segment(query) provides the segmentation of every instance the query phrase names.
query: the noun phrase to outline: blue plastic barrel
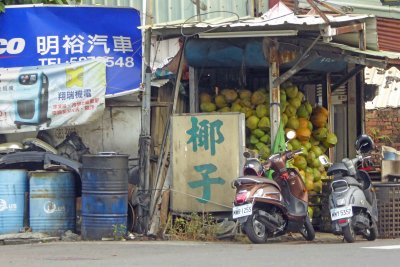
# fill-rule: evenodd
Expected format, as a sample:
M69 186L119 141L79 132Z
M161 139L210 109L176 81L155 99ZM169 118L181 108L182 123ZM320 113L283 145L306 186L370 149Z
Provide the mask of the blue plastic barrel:
M81 235L84 240L100 240L103 238L112 238L116 236L120 236L126 234L128 203L128 155L110 154L100 154L96 155L83 155L82 160L82 172L81 176L82 182L82 186Z
M75 193L75 178L72 172L50 171L34 171L29 173L30 197L30 226L33 232L39 232L51 235L59 236L66 231L70 230L75 232L76 220Z
M23 229L24 225L25 195L26 191L27 193L28 187L27 172L24 170L12 170L4 169L0 171L0 234L14 233L18 233Z

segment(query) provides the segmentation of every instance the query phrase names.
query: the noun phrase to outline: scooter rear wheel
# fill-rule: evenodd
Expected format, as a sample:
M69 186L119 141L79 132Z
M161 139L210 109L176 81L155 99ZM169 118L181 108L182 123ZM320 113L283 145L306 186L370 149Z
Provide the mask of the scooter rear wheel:
M258 220L258 210L253 210L253 214L248 218L244 225L244 231L250 240L252 242L256 244L261 244L266 242L267 240L267 233L265 225L262 222Z
M355 234L353 227L349 224L343 227L342 229L345 241L349 243L353 243L355 240L356 235Z
M308 241L311 241L315 239L315 231L313 227L309 217L307 216L305 220L304 224L300 230L301 235Z

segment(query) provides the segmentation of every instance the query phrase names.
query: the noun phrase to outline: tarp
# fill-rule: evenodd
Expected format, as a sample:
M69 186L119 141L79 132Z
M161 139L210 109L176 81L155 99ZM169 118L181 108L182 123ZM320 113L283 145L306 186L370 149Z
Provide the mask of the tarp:
M138 28L140 24L140 12L132 8L81 7L73 6L13 6L6 8L6 12L0 15L0 67L7 68L57 64L74 62L101 57L105 60L107 67L107 87L106 94L110 96L123 94L140 88L142 61L141 49L142 43L141 32Z
M90 122L102 115L105 107L106 67L104 62L93 60L80 62L47 66L16 68L0 69L0 133L7 133L33 131L66 126L78 125Z
M232 39L217 39L213 40L207 39L194 39L188 40L185 49L185 58L190 66L199 68L216 67L222 68L227 67L232 67L265 68L269 66L264 55L262 45L262 38L246 38L244 39L238 38ZM337 72L342 71L347 67L347 63L342 60L329 58L319 57L304 68L306 69L323 72ZM296 62L294 61L281 65L282 68L290 68Z

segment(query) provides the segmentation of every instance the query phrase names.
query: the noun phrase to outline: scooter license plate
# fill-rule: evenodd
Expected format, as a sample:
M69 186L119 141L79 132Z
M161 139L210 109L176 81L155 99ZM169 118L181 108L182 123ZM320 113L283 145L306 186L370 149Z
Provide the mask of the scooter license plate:
M348 218L352 217L353 216L352 207L350 206L343 206L345 207L334 208L330 210L331 216L331 220L334 221L339 219Z
M232 210L232 215L233 219L239 218L241 217L248 216L252 214L252 210L253 204L244 204L246 205L234 206Z

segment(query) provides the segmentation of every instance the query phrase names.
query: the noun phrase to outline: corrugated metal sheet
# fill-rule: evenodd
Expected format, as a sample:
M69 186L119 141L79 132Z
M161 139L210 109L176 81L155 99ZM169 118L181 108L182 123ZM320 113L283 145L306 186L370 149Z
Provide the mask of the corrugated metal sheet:
M396 52L400 52L400 48L397 43L397 42L400 37L400 6L394 6L382 5L381 0L355 0L351 1L345 0L333 0L328 3L346 12L356 13L363 14L372 14L377 16L377 23L378 47L382 50ZM304 8L310 5L304 0L300 0L300 6Z
M337 8L339 8L346 12L350 13L367 14L373 14L380 17L400 19L400 6L394 6L382 5L381 0L350 0L352 1L346 0L330 0L326 2ZM299 6L302 8L307 8L310 6L306 0L299 0Z
M372 101L366 102L365 109L376 109L390 107L396 108L400 106L400 72L397 68L393 67L385 71L380 69L374 68L365 68L365 82L368 84L374 84L379 85L378 93L376 97Z
M320 16L310 15L295 15L292 10L282 3L278 6L275 6L263 15L261 17L243 18L238 22L236 17L229 20L221 20L198 22L194 22L182 24L152 25L153 35L157 35L165 38L176 37L183 35L189 36L205 32L220 33L218 32L253 31L289 30L310 31L319 32L322 26L326 25L325 21ZM367 15L356 15L351 14L342 16L332 15L327 15L332 24L345 22L349 23L365 22L367 26L367 48L373 50L378 50L377 43L376 24L375 17ZM335 42L358 47L358 33L351 33L333 37Z
M378 51L366 50L364 51L357 48L346 45L335 43L328 43L329 46L339 48L343 50L348 52L352 52L356 54L367 56L375 58L385 59L387 60L389 64L400 64L400 53L391 52L387 51Z
M399 40L400 38L400 20L380 18L378 18L377 21L377 26L378 38L379 48L382 50L396 52L400 52Z
M237 18L232 18L232 20L226 21L221 20L197 22L188 22L184 24L154 25L152 26L152 30L166 28L164 29L181 28L207 28L209 29L214 28L218 29L231 28L242 28L247 30L251 27L283 26L287 29L294 29L300 26L304 29L307 29L307 26L312 26L313 29L319 29L320 25L325 25L325 21L319 16L296 16L288 7L280 5L282 6L276 8L277 10L272 9L260 17L254 18L244 18L237 22ZM356 15L348 14L350 15L336 16L326 15L332 23L337 23L359 21L363 21L372 17L368 15Z
M169 22L182 22L196 15L197 9L196 10L195 0L152 0L153 19L153 23L157 24ZM210 19L225 18L235 16L243 17L251 15L254 9L253 1L233 0L228 1L224 0L201 0L201 13L205 14L201 19ZM118 7L133 7L141 11L143 7L142 4L143 0L82 0L82 5L100 5ZM266 6L267 0L261 0L259 6L262 7Z
M121 7L132 7L141 11L142 9L142 4L143 0L82 0L81 3L83 5L98 5L102 6Z

